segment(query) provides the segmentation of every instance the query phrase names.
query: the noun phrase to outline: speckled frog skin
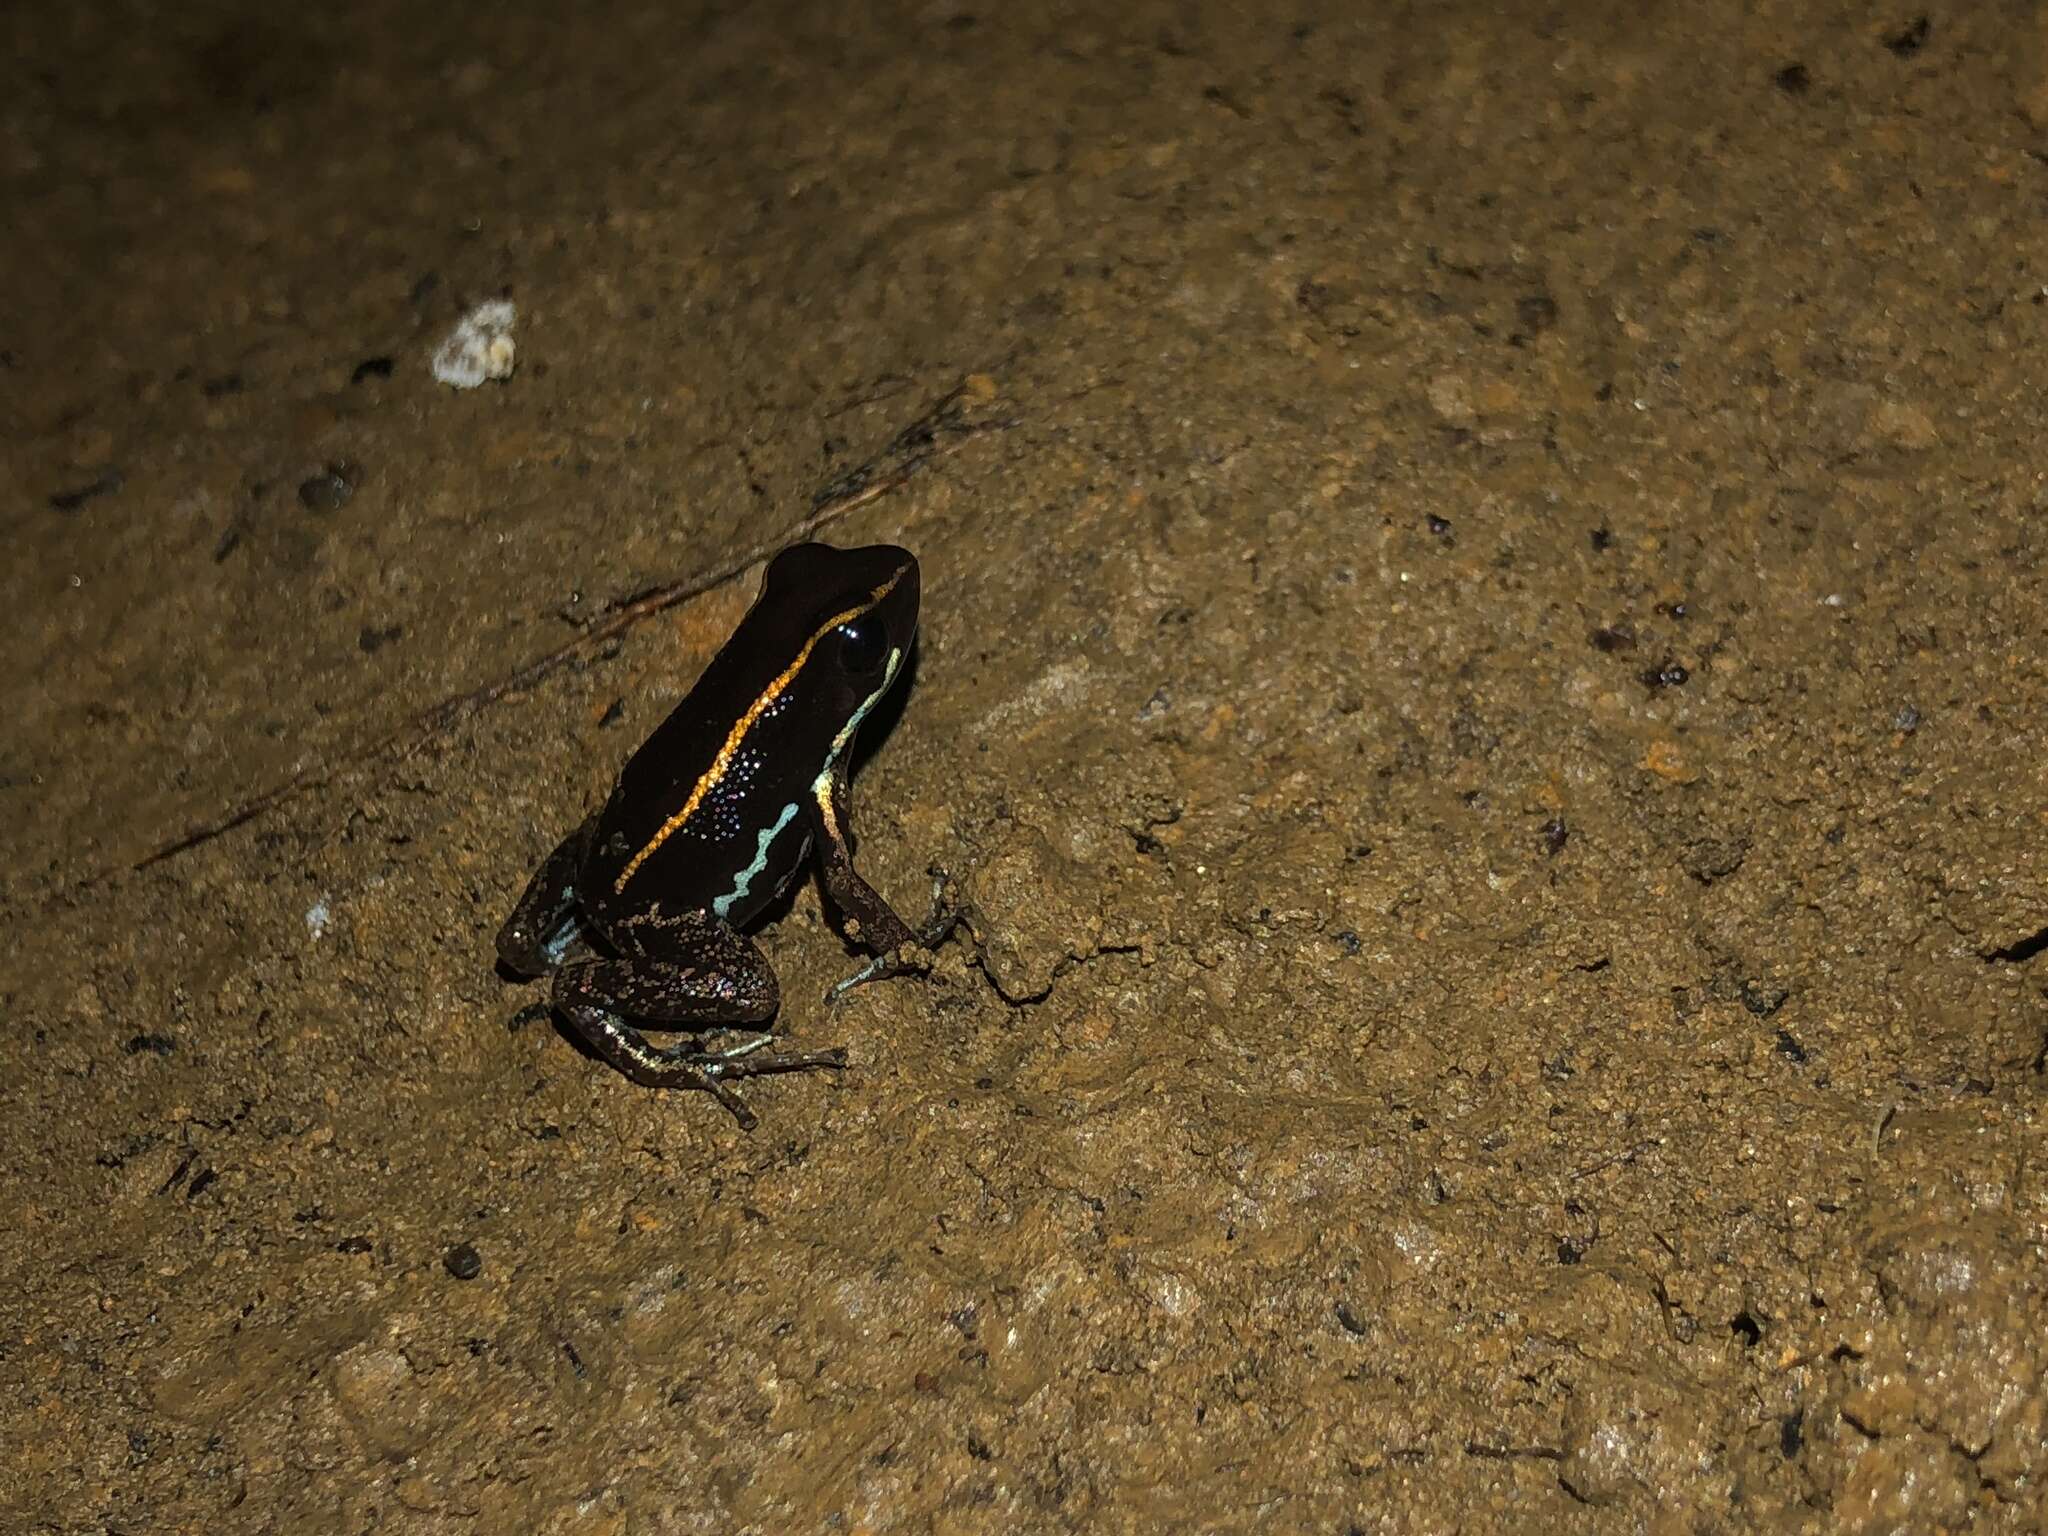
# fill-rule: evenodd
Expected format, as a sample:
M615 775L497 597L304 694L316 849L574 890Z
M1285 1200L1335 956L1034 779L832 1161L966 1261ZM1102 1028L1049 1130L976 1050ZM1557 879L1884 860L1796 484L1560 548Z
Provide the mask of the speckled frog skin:
M906 969L902 952L935 944L952 927L952 914L940 910L914 931L855 870L848 826L849 759L855 732L900 674L915 639L920 593L919 565L908 551L886 544L846 550L810 542L786 549L770 561L758 599L684 699L626 763L603 808L573 831L543 863L496 938L498 958L522 977L552 974L552 1003L602 1058L636 1082L711 1091L748 1129L757 1121L727 1083L737 1076L844 1066L844 1050L775 1055L762 1028L714 1050L704 1036L767 1023L777 1010L780 990L764 956L743 931L817 852L822 883L852 938L876 957L831 994ZM641 1032L648 1028L686 1032L675 1046L656 1048Z

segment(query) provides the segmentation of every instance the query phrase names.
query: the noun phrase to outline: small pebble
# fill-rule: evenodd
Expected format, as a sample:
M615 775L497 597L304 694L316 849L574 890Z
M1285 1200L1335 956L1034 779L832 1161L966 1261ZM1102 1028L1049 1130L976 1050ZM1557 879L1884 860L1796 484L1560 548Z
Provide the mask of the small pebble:
M474 389L487 381L509 379L516 366L516 347L511 333L516 320L516 308L509 300L491 300L477 305L449 332L435 352L430 365L435 380L458 389Z
M444 1267L451 1276L459 1280L466 1281L476 1278L481 1273L482 1259L477 1249L469 1243L460 1243L448 1249L443 1258Z
M346 463L334 463L326 466L323 471L302 481L297 488L298 500L308 511L330 513L338 510L348 502L355 490L356 472L354 466Z

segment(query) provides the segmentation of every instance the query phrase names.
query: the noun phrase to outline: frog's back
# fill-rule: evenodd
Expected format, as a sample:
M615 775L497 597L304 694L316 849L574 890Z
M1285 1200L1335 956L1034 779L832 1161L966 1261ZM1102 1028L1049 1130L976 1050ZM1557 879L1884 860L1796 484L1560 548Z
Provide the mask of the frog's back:
M599 919L659 903L669 912L702 909L739 924L760 911L795 871L808 848L809 821L804 813L819 775L845 743L858 716L837 649L819 645L842 622L877 609L888 598L902 648L915 628L917 573L914 557L890 545L844 550L813 544L791 547L772 561L759 598L683 700L626 764L599 821L579 886L586 909Z
M604 808L583 870L584 890L600 909L643 909L657 902L669 911L712 909L736 922L752 914L732 910L750 894L765 902L793 870L801 855L801 835L785 837L799 820L801 786L782 783L768 743L758 730L735 731L747 705L729 709L730 679L720 675L731 648L721 654L680 704L628 761ZM734 895L740 876L752 868L754 876Z

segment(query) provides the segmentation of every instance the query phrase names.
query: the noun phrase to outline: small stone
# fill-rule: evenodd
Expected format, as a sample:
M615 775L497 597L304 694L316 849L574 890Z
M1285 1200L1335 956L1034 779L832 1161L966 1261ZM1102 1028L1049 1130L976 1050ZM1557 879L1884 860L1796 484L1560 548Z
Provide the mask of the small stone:
M456 1245L447 1250L443 1259L444 1267L451 1276L462 1281L472 1280L480 1274L482 1267L482 1257L473 1245L465 1242Z
M412 1375L412 1368L402 1353L394 1348L363 1343L344 1351L335 1358L333 1369L333 1385L336 1396L352 1417L374 1421L385 1417L394 1397L404 1390Z
M301 482L297 489L298 500L307 510L319 513L329 513L339 510L353 495L356 483L355 466L344 463L330 463L321 472Z
M516 307L508 300L492 300L476 305L443 340L430 361L434 379L457 389L474 389L487 381L509 379L516 366L516 348L511 334L516 318Z
M1748 831L1739 829L1725 834L1705 834L1688 840L1680 850L1680 864L1687 874L1704 885L1709 885L1738 871L1745 860L1751 841Z
M1682 784L1694 782L1699 776L1687 761L1682 750L1674 740L1663 738L1652 742L1644 753L1640 766L1668 782Z
M1426 389L1426 395L1432 408L1441 419L1452 426L1469 428L1476 422L1477 416L1470 387L1463 377L1453 374L1443 374L1431 380Z
M328 1384L340 1412L371 1449L396 1462L414 1455L434 1438L436 1408L445 1407L447 1399L423 1391L409 1358L389 1333L354 1345L333 1356L326 1371Z

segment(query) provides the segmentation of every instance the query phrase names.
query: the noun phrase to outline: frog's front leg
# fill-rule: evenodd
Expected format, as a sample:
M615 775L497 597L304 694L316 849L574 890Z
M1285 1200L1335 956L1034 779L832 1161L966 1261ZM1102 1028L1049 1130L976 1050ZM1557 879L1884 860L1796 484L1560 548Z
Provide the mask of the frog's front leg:
M540 976L559 964L581 934L575 919L577 896L574 885L597 824L595 814L570 833L538 869L496 938L499 961L509 970L521 976Z
M622 952L620 958L592 958L565 964L555 972L552 1002L607 1064L645 1086L701 1089L712 1094L750 1131L758 1119L722 1080L736 1077L844 1066L843 1048L796 1054L763 1053L769 1037L760 1032L723 1051L704 1048L702 1033L766 1022L776 1011L780 994L772 971L753 941L708 913L688 912L672 917L647 912L608 926L608 936ZM667 1048L655 1047L631 1021L690 1032L693 1038Z
M814 786L813 796L818 826L816 837L823 886L845 921L849 936L875 956L870 963L835 985L827 994L828 1002L863 984L917 969L901 953L907 949L932 949L952 931L962 913L944 901L945 882L942 876L935 882L933 910L922 927L914 930L855 869L850 837L847 769L839 763Z

